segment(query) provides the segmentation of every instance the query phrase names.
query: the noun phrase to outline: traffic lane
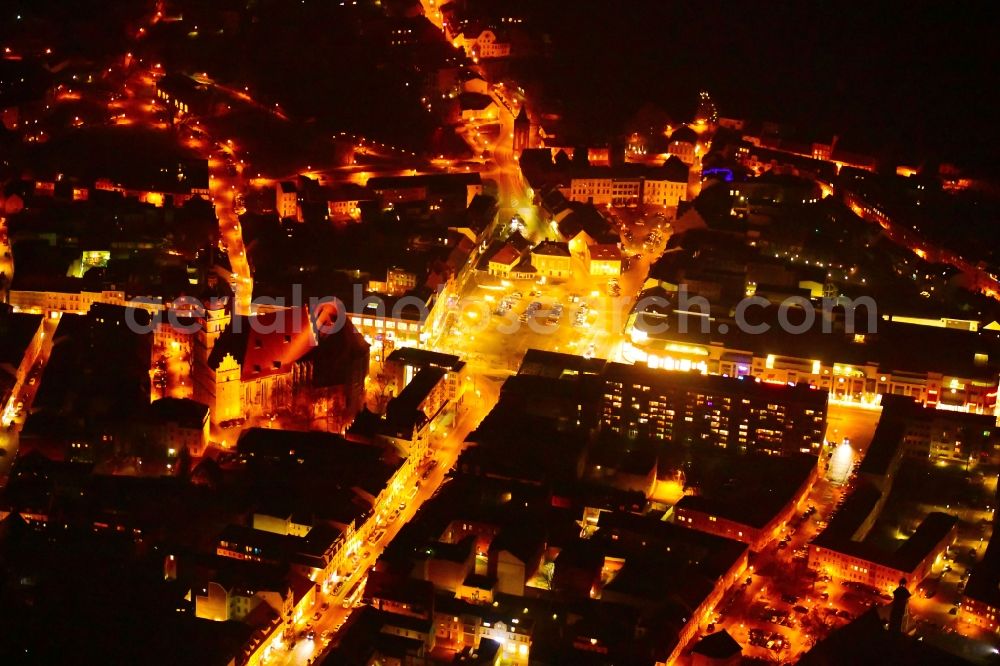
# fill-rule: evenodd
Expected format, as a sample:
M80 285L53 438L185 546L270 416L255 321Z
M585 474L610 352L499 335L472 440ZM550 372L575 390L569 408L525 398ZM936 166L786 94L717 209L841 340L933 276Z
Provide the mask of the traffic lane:
M23 407L14 419L6 423L0 423L0 446L3 450L0 460L0 486L5 485L19 449L19 434L30 411L42 380L45 368L51 354L54 336L60 317L46 317L41 324L44 337L38 352L18 392L10 398L8 405L23 403Z
M376 545L365 544L370 555L366 558L360 558L349 576L334 591L326 592L322 586L317 594L317 604L300 618L292 627L292 637L282 642L282 650L271 655L267 663L283 666L298 666L316 658L327 648L329 642L323 640L325 635L332 641L336 641L335 628L341 627L356 607L343 608L344 597L356 583L366 577L381 551L383 541ZM313 631L313 639L308 638L308 631ZM321 610L324 603L328 605L326 610Z
M499 390L491 390L485 383L480 389L478 408L471 408L462 414L449 432L432 450L431 459L439 461L431 468L428 463L420 467L423 471L429 470L425 477L421 470L408 483L408 487L416 491L403 510L398 513L396 519L386 523L383 536L376 542L367 541L358 550L362 554L353 565L352 572L337 589L336 593L319 592L318 601L330 604L325 612L318 606L314 612L320 614L319 619L314 620L312 614L307 614L295 626L296 645L286 644L286 651L274 656L271 663L298 666L322 655L336 642L336 635L331 636L331 642L324 641L324 634L342 628L355 608L344 609L342 605L345 596L356 582L367 576L381 554L405 523L412 519L423 503L437 492L448 472L455 464L466 436L478 423L495 401ZM301 633L310 629L316 634L314 640L299 637Z

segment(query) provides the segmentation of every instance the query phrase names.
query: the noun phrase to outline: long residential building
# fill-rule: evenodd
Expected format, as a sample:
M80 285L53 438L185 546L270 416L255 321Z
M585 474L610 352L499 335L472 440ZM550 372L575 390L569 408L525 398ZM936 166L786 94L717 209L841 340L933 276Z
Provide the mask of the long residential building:
M972 567L959 608L959 618L964 621L996 634L1000 629L1000 533L996 528L996 521L994 520L992 536L981 560Z
M17 289L9 290L9 302L18 312L43 313L59 312L77 314L86 314L94 303L123 306L142 307L154 312L163 309L162 303L156 303L156 299L127 299L124 290L106 290L96 291L83 288L78 279L66 278L50 285L29 285L19 284Z
M1000 432L994 415L969 413L950 410L931 409L903 396L883 395L882 400L882 412L876 434L877 439L883 425L888 427L895 423L900 423L899 435L902 439L902 456L942 463L954 463L965 465L981 462L995 463L1000 461Z
M702 442L739 452L756 451L772 454L818 451L825 430L827 395L805 386L781 386L740 379L654 369L645 366L610 363L601 375L604 390L601 417L602 428L630 437L644 437L682 442L689 445Z
M685 199L688 180L688 168L678 160L671 158L663 166L655 167L631 164L612 167L590 167L571 175L568 198L573 201L597 205L626 206L648 205L670 207Z
M760 552L783 532L785 528L806 501L818 476L817 459L811 456L798 456L793 458L765 458L751 462L743 467L743 476L735 480L738 488L722 492L714 489L706 494L686 495L673 507L675 521L686 527L747 543L753 552Z
M483 193L483 187L480 173L436 173L399 176L380 176L369 178L366 183L366 187L377 195L386 207L409 202L426 201L431 204L442 205L449 201L456 200L466 208L474 197Z
M626 437L665 440L689 446L702 444L724 448L736 453L758 452L767 454L816 453L822 441L826 425L827 393L804 386L777 385L741 379L659 369L637 364L633 365L532 350L525 356L518 376L579 377L584 380L584 395L593 387L598 428ZM589 405L580 407L581 418L586 418Z
M958 519L948 514L938 512L930 513L920 524L915 532L894 551L882 549L868 540L854 538L851 530L857 520L871 522L872 509L878 504L880 495L877 490L851 504L849 500L826 529L809 545L808 560L810 568L824 572L838 579L867 585L889 594L904 580L910 589L914 589L930 573L947 549L956 540Z
M877 329L870 333L845 333L842 324L834 322L827 333L822 331L821 315L817 315L815 327L801 332L790 332L766 318L770 315L759 309L747 315L754 325L768 323L766 336L745 332L730 318L678 313L662 314L651 311L632 314L625 330L630 338L623 350L625 359L668 369L696 370L709 374L736 377L748 376L764 382L782 384L807 384L828 393L832 400L875 404L886 394L906 396L928 407L993 415L1000 381L1000 337L993 331L971 331L914 325L892 321L877 321Z

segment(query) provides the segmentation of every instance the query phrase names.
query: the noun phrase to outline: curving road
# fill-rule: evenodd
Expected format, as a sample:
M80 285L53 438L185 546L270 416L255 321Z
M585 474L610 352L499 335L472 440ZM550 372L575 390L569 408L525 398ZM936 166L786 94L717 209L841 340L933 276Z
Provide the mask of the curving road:
M0 273L4 276L0 281L0 301L6 302L6 291L13 277L14 271L14 265L12 252L9 240L6 218L0 215Z

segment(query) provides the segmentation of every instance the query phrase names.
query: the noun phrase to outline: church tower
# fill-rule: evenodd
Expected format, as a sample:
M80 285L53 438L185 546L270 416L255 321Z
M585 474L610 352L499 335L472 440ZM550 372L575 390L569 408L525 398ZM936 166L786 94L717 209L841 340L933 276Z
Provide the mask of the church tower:
M907 633L910 626L910 616L908 606L910 594L906 586L906 579L901 579L898 586L893 593L893 600L890 607L888 627L889 631L893 633Z
M515 156L519 156L526 149L530 147L531 125L526 109L526 105L522 104L518 114L514 121L513 134L513 144L512 148Z
M218 338L231 321L231 314L228 299L222 298L212 298L205 306L204 332L205 336L204 345L206 352L210 352Z

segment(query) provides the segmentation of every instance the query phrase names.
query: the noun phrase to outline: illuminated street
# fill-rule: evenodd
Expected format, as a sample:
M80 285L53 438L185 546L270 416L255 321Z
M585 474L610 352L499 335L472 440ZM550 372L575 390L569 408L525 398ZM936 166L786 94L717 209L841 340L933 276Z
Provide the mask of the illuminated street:
M59 322L59 317L47 317L42 320L38 332L41 342L36 356L25 359L29 367L25 383L20 386L18 391L12 395L0 414L0 449L3 453L0 457L0 488L6 485L13 464L18 454L20 432L24 425L27 414L29 414L48 360L52 350L55 332Z
M273 654L266 660L267 664L298 666L316 659L337 642L338 629L346 623L354 608L343 609L344 597L358 581L363 581L371 567L375 564L384 548L395 536L401 527L417 513L424 502L436 494L460 455L466 436L473 430L496 403L501 380L480 376L474 382L474 388L469 389L472 408L460 415L458 423L451 428L445 436L434 443L431 458L437 465L431 469L425 465L427 475L420 478L413 477L404 495L412 497L395 519L386 523L384 533L379 541L362 543L359 547L360 553L369 553L352 561L352 570L338 581L339 591L319 595L320 603L327 603L329 607L316 622L309 618L295 629L302 632L307 623L318 637L316 641L300 640L289 650Z

